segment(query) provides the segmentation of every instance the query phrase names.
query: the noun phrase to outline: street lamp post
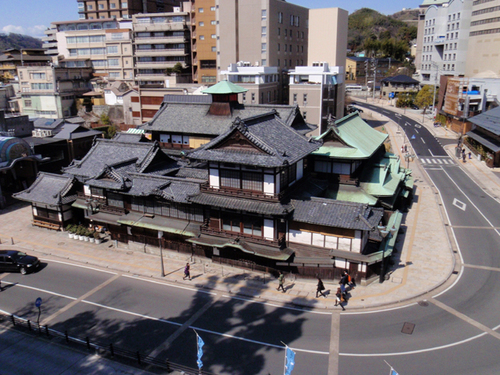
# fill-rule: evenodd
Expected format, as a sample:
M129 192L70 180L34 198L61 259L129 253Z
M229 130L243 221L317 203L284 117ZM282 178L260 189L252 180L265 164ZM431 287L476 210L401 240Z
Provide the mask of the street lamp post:
M436 72L434 78L433 98L432 107L433 105L433 112L436 113L435 110L435 102L436 92L437 80L439 69L439 67L437 63L433 62L431 62L432 66L436 68Z

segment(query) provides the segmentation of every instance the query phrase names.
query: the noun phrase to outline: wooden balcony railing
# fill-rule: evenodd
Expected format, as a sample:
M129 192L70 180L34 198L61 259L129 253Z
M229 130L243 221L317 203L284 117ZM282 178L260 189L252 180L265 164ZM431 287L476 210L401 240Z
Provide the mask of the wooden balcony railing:
M248 234L240 233L229 232L212 228L202 224L201 229L201 233L205 234L234 239L243 239L247 242L260 244L274 247L281 248L285 247L285 237L283 236L280 238L271 240L260 237L256 237Z
M256 199L260 200L277 202L283 197L283 193L275 194L267 194L263 192L242 190L240 189L234 189L222 187L216 188L211 187L208 182L200 185L200 190L203 192L214 193L223 195L236 197L243 198Z

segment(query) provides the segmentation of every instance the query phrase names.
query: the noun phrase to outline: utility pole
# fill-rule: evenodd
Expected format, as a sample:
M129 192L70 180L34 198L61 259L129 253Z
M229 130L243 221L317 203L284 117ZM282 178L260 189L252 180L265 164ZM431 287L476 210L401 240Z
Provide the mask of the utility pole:
M376 73L377 63L377 59L373 58L372 61L372 67L374 75L373 82L373 99L375 99L376 80Z

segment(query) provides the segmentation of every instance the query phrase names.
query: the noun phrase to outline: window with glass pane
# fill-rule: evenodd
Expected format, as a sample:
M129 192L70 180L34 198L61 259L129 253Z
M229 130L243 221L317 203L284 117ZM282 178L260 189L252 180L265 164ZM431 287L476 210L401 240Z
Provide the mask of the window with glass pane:
M242 172L242 189L248 190L259 191L263 191L263 175L259 173L246 172Z
M240 175L239 171L227 170L221 169L220 172L221 186L224 187L236 188L239 189L240 187Z
M239 233L241 232L240 225L240 217L236 215L227 215L223 220L223 230L228 231Z

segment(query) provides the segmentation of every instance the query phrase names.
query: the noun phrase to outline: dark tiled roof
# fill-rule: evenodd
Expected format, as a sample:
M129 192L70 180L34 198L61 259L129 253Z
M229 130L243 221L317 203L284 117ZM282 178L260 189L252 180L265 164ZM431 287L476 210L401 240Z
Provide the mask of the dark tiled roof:
M190 153L189 157L193 159L212 161L225 162L269 168L290 165L302 159L320 147L322 142L309 140L284 124L276 114L272 112L243 120L236 119L232 127L225 133ZM246 151L236 148L219 148L234 132L239 132L262 152Z
M143 134L137 133L132 133L118 132L113 139L115 141L131 143L144 141L144 139Z
M155 115L153 119L139 127L147 132L155 131L184 134L194 134L212 136L217 136L223 133L229 129L232 123L237 117L242 118L246 118L270 112L275 109L285 124L291 127L299 112L297 106L281 105L238 105L232 108L231 116L219 116L209 114L210 104L198 103L168 103L163 106Z
M212 102L212 95L180 95L166 94L164 97L163 102L166 103L200 103L211 104Z
M161 152L157 143L130 143L101 139L96 139L95 143L89 151L81 161L74 161L70 166L63 168L63 172L84 178L95 178L100 176L106 168L111 167L122 175L128 172L138 172L162 174L170 170L175 169L176 163L171 160L168 156Z
M381 82L387 82L397 84L419 84L420 82L408 76L404 75L396 75L398 76L389 77L382 79Z
M101 136L102 132L86 128L77 124L64 124L61 129L54 137L60 139L75 139L96 136Z
M208 180L208 169L190 168L182 168L176 173L176 177L195 178L197 179Z
M71 177L42 172L40 172L34 183L27 189L12 195L16 198L25 201L45 204L53 206L70 203L76 200L76 195L70 195L70 192L74 184L74 179Z
M237 198L229 197L215 194L205 193L201 193L201 194L194 196L189 199L191 202L203 205L228 209L238 210L260 214L275 215L285 215L293 209L289 204L267 202L256 200Z
M293 217L294 221L340 228L360 230L369 230L378 225L383 215L383 208L374 208L364 204L338 201L330 200L332 199L312 198L309 200L292 200L292 204L294 208ZM363 220L359 219L360 213L371 225L370 228Z
M156 195L170 201L184 203L189 203L189 197L199 194L201 181L188 180L171 177L146 175L131 173L132 183L130 190L126 194L134 196L143 196Z
M496 135L500 135L500 107L495 108L475 116L467 120L478 126Z

